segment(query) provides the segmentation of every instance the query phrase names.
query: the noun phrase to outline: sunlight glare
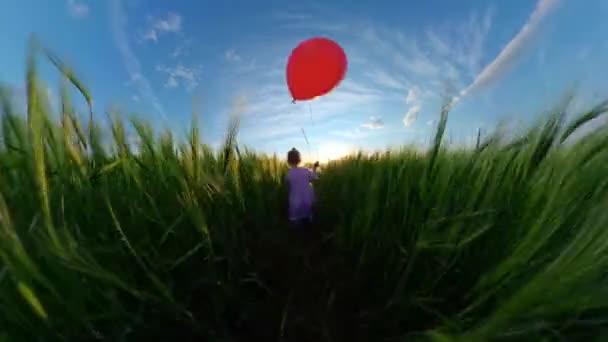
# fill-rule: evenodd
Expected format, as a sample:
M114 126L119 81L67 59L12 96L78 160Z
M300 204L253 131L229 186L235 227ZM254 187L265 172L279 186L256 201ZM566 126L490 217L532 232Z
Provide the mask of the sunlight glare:
M352 153L352 148L345 144L339 143L335 143L331 143L323 144L319 149L319 155L318 160L322 163L342 158Z

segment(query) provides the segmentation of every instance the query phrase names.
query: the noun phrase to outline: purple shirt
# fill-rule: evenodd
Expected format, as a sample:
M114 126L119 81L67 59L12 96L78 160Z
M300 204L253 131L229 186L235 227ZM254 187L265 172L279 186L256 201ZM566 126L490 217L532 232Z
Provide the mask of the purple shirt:
M310 170L306 168L298 167L290 168L286 176L286 180L289 191L289 220L297 220L309 218L312 218L312 207L314 200L314 191L311 182L312 180L316 179L316 172Z

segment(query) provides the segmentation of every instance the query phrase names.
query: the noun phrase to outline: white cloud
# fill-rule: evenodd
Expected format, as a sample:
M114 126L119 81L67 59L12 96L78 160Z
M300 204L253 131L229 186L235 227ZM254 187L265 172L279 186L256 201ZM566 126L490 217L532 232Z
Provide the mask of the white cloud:
M229 49L225 51L224 56L225 59L230 62L238 62L242 60L242 57L237 53L235 49Z
M165 83L165 87L170 88L175 88L179 86L179 84L176 78L171 76L169 76Z
M165 17L155 18L151 18L150 21L149 28L144 32L143 37L144 40L148 40L157 41L160 34L169 33L176 33L181 31L182 25L182 18L180 15L173 12L168 12Z
M368 121L361 125L362 128L371 129L380 129L384 127L384 121L380 118L372 116L373 117L370 117Z
M414 103L417 102L418 97L418 93L419 91L417 87L413 87L409 89L406 98L406 104L408 104L409 105Z
M420 89L418 86L414 86L409 89L405 100L406 104L410 106L405 115L403 121L404 126L409 126L415 122L421 109L422 103L420 93Z
M201 73L202 67L199 65L189 67L179 64L173 67L166 67L162 65L157 66L157 71L164 73L168 77L165 83L165 87L170 88L174 88L178 87L182 85L188 90L192 90L196 88L200 81L201 77Z
M456 101L478 89L489 84L500 76L512 63L530 40L542 21L558 3L559 0L538 0L535 9L532 13L527 21L521 28L517 34L507 43L494 60L490 63L478 74L470 85L460 92L459 96L454 100Z
M83 2L82 1L74 0L67 0L67 4L68 10L71 16L75 18L82 18L86 17L89 13L89 6Z
M161 18L155 21L154 26L158 31L163 32L179 32L181 29L181 20L182 22L181 16L170 11L165 19Z
M418 105L413 105L415 106L410 107L408 111L406 113L403 119L403 125L407 127L413 124L416 120L420 111L421 107Z
M430 126L431 126L435 124L435 120L429 120L425 123Z
M132 95L132 100L136 102L139 102L140 101L140 97L137 95Z
M157 30L151 29L144 33L143 38L145 40L151 40L156 42L158 39L156 31Z
M122 0L111 0L110 7L111 26L114 42L118 49L124 64L129 74L131 81L137 88L140 96L148 101L161 116L166 120L166 115L163 107L159 100L156 96L148 80L143 75L141 71L141 65L134 53L129 43L127 36L127 30L128 18L124 10Z

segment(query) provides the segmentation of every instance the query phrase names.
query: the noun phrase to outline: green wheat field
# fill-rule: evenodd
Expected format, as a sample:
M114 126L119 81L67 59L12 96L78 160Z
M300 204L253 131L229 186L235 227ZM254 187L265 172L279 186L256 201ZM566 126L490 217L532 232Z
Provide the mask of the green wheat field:
M92 94L56 56L32 43L28 56L27 107L22 111L6 88L1 92L0 193L0 341L523 341L608 340L608 128L605 124L580 135L580 127L608 111L606 101L566 121L566 106L555 106L539 124L509 140L496 133L485 137L470 149L449 147L442 143L450 106L444 106L434 140L426 150L411 149L366 155L360 153L326 165L316 186L318 218L311 231L295 233L287 225L284 156L259 155L237 144L238 119L231 120L223 146L217 151L202 143L195 114L188 138L178 139L169 131L155 132L148 123L111 113L76 113L70 94L76 93L92 107ZM42 63L51 63L64 78L54 109L35 68ZM137 132L137 144L129 142L128 130ZM101 125L96 115L108 116L109 125Z

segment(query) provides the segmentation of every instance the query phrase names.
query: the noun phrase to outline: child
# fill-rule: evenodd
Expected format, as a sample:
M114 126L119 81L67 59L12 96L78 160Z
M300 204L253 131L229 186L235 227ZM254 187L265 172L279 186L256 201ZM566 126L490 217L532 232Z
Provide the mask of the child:
M314 191L311 182L317 178L317 170L319 163L315 163L312 171L306 168L298 166L301 160L299 151L294 148L288 152L287 157L288 164L290 168L286 176L286 181L289 193L289 220L297 226L305 224L311 223L313 215Z

